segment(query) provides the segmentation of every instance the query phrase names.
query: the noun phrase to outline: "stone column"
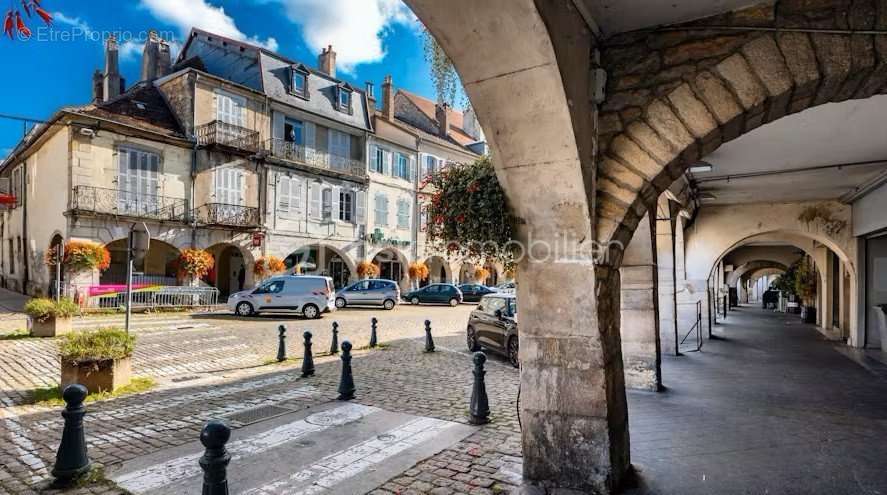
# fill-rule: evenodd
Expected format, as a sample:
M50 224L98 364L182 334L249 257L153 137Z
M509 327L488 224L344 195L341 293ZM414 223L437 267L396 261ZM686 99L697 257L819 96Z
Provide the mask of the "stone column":
M626 249L620 270L621 278L621 319L620 328L626 387L654 391L661 390L661 367L659 306L657 256L654 244L656 236L655 210L643 218L639 224L630 243Z
M664 200L666 208L660 206L659 213L661 219L657 218L655 234L656 244L656 262L658 270L658 301L660 348L663 354L675 354L677 320L676 275L677 270L675 257L676 243L674 226L675 226L674 218L668 208L668 201ZM661 206L663 201L659 201Z

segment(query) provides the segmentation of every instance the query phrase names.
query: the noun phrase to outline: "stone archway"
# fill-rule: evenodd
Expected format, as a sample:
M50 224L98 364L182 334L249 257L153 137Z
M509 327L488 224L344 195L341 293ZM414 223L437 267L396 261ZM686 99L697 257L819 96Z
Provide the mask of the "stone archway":
M377 265L380 270L379 278L392 280L398 283L402 290L407 290L410 286L410 282L408 270L408 260L399 250L392 248L382 248L374 253L371 258L373 264Z
M137 283L144 283L162 285L178 285L178 274L176 268L176 262L180 253L179 249L172 245L156 239L151 239L148 251L145 259L143 269L134 271L134 279L142 281ZM106 247L111 255L111 263L109 268L100 274L99 280L101 284L126 284L126 267L128 239L124 238L107 243Z
M288 255L283 260L288 272L297 272L304 275L317 275L330 276L333 280L336 289L340 289L356 279L356 264L346 252L334 246L327 244L312 244L301 247Z
M253 285L253 268L254 260L252 255L248 250L229 243L218 243L206 249L214 258L215 262L213 269L204 279L205 282L218 288L223 299L229 295L244 289Z
M421 281L420 285L426 285L430 283L448 283L453 280L451 267L448 261L444 258L440 256L430 256L424 261L429 270L429 277L425 281Z

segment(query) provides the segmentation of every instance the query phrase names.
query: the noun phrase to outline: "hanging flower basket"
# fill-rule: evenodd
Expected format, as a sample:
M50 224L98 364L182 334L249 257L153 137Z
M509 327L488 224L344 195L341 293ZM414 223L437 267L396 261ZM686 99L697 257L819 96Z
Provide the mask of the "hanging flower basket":
M474 272L474 277L475 281L479 283L483 283L490 275L490 271L483 267L477 267Z
M95 270L104 271L110 267L110 253L106 247L99 244L87 241L68 241L64 247L64 255L62 261L62 265L65 270L75 275L79 273ZM55 266L58 260L58 256L57 247L48 249L44 256L44 263L48 266Z
M180 275L196 279L204 277L214 266L215 262L213 256L207 251L200 249L189 249L183 249L177 260L178 270Z
M356 270L359 277L363 279L375 277L379 275L380 270L379 266L371 262L367 261L361 261L357 266Z
M256 260L253 266L253 271L257 279L263 279L267 277L282 273L286 271L286 266L283 260L275 256L268 256L266 257L261 257Z

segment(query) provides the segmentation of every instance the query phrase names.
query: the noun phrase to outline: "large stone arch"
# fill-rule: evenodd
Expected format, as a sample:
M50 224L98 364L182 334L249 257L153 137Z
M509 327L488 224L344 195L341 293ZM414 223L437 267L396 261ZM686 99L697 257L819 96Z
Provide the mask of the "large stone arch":
M737 285L747 273L752 273L758 270L767 269L780 269L784 272L788 267L784 264L777 261L769 260L754 260L735 268L727 277L727 284L732 287L736 287Z
M608 72L608 96L600 112L596 223L596 239L601 242L616 241L626 244L641 218L660 194L691 165L726 142L786 115L827 103L869 97L884 91L887 80L887 50L882 36L847 31L887 27L887 17L875 15L878 8L884 10L884 2L813 2L781 1L664 29L618 35L605 42L602 60Z

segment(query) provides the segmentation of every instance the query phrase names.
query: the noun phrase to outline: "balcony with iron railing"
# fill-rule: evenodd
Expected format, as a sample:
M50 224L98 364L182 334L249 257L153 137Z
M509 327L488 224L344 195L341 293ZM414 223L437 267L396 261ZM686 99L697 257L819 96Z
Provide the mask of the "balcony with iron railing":
M74 186L71 201L71 209L74 213L124 216L162 221L173 221L184 222L188 221L188 204L187 199L137 193L118 189L102 188L91 186L78 185Z
M217 120L215 120L207 124L201 125L196 128L196 133L198 144L202 146L218 145L233 149L254 153L259 151L261 143L259 132L247 128Z
M207 203L195 209L192 213L193 219L197 225L242 228L255 228L260 226L260 218L259 209L255 207L217 203Z
M309 166L315 168L360 177L367 176L365 163L361 160L335 155L323 150L319 150L279 138L273 138L267 141L267 149L273 157Z

